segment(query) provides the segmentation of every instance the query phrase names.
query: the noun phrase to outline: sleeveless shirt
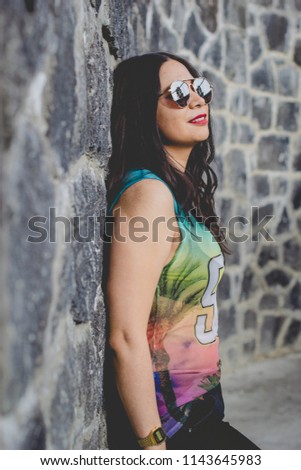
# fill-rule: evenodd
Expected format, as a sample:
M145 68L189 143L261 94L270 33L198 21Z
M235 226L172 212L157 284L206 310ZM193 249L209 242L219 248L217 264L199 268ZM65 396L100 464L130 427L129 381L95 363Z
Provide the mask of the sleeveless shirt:
M128 171L121 181L118 193L108 208L107 216L109 215L120 196L128 187L143 179L156 179L162 181L169 189L173 195L175 213L181 234L181 241L172 259L162 270L154 295L147 330L147 337L151 355L155 383L157 404L163 428L169 438L179 430L188 417L193 401L218 385L220 380L220 368L218 326L218 312L216 290L224 271L224 259L219 244L205 225L190 215L190 223L168 184L154 173L147 169L134 169Z

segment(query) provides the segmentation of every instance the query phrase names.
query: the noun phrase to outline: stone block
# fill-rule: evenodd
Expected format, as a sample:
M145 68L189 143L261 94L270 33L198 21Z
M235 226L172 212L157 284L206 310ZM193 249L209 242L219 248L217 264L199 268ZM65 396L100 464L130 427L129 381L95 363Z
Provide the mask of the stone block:
M178 40L175 34L173 34L170 30L165 27L163 29L162 27L161 38L162 44L164 44L164 47L168 52L177 54L178 48Z
M154 8L153 13L151 26L150 45L150 51L156 51L160 49L159 45L161 29L161 19L159 14L156 8Z
M256 340L254 339L243 344L243 350L245 354L250 355L254 354L256 347Z
M50 421L49 437L50 443L50 448L59 450L72 448L72 433L70 432L74 423L76 410L78 410L78 403L76 390L78 385L77 376L76 363L74 359L75 355L75 348L68 344L64 367L58 372L58 376L55 385L55 392L51 404L51 412L49 417ZM72 349L73 355L70 353Z
M301 309L301 284L298 280L296 282L290 291L286 299L285 306L293 310L297 310Z
M227 78L231 81L238 83L246 83L246 58L245 45L243 36L240 32L233 30L226 30L226 42L225 65L225 73Z
M227 132L228 128L226 120L224 116L216 115L214 115L213 119L211 116L212 124L212 128L214 137L215 145L218 146L225 142L227 138Z
M266 266L269 261L277 261L278 259L278 251L277 247L272 245L273 246L263 246L261 250L258 257L258 264L261 268L262 267Z
M3 386L6 391L5 399L0 405L4 413L11 411L23 394L28 384L33 378L36 368L41 362L43 350L44 338L52 297L53 265L51 261L55 255L56 247L49 242L48 219L50 206L55 204L54 184L50 177L46 154L46 149L37 129L28 122L23 122L22 129L19 136L18 146L14 153L10 155L14 173L2 180L2 188L6 194L13 193L14 197L8 199L8 204L12 212L12 217L7 222L5 231L9 241L6 257L11 262L5 267L6 283L6 295L10 297L9 312L9 320L6 326L12 339L6 351L6 360L10 365L8 374L3 379ZM39 223L39 229L34 225L36 216L43 219L43 223Z
M251 267L247 266L244 270L242 284L241 286L240 301L247 300L252 296L257 289L258 287L258 281Z
M285 233L290 231L291 224L289 216L287 210L287 208L284 208L283 210L279 224L277 226L276 233L279 234Z
M226 300L230 298L231 296L231 280L229 275L225 272L218 286L218 299L221 300Z
M295 7L297 11L301 11L301 0L295 0Z
M218 0L196 0L196 4L200 9L200 16L201 20L204 25L211 33L215 32L217 28L218 18Z
M213 168L217 176L218 182L218 187L221 188L223 187L224 177L224 168L223 159L220 154L217 153L212 164L212 168Z
M300 235L301 233L301 220L299 217L297 220L297 226L299 233Z
M73 225L74 238L72 242L74 273L76 288L72 297L71 310L73 318L76 323L88 322L92 319L94 311L94 304L98 286L101 280L101 265L99 257L99 253L101 244L101 235L103 227L99 225L99 219L101 212L105 211L104 202L105 204L104 189L97 179L97 175L87 169L74 179L73 194L74 192L74 202L73 206L75 215ZM98 202L102 200L102 205Z
M287 193L288 183L287 179L280 176L281 177L276 176L278 177L273 178L273 191L275 195L284 195Z
M268 286L273 287L279 286L281 287L285 287L289 284L291 279L291 275L287 272L279 268L277 268L272 270L265 276L265 278L268 285Z
M294 170L299 171L301 171L301 137L299 137L296 142L296 147L295 145L296 151L294 157L293 166Z
M110 28L116 50L116 54L115 59L129 57L130 53L130 46L131 42L130 33L130 28L128 27L129 7L130 6L128 1L123 1L123 2L115 0L106 4L106 11L108 15L108 25ZM138 7L138 11L141 12L141 8ZM110 54L114 56L111 51L110 49Z
M283 9L281 10L285 9L285 5L288 3L284 1L286 0L276 0L276 4L275 5L277 9Z
M246 28L246 5L245 3L240 1L241 0L225 0L224 5L224 19L229 23L235 26L237 26L241 28Z
M283 52L287 52L288 34L289 24L288 19L284 16L272 13L262 15L262 21L264 28L266 36L269 49Z
M261 129L266 129L270 128L271 124L272 116L272 104L271 99L267 97L257 96L252 98L252 118L257 120Z
M70 164L78 155L73 144L73 131L75 127L75 121L78 103L76 92L76 80L75 57L73 52L75 48L74 41L75 18L74 11L74 5L67 2L62 2L60 9L60 14L64 19L64 21L57 21L55 35L60 39L55 58L56 67L53 67L52 73L48 78L47 90L49 113L47 120L48 128L48 137L54 150L59 157L61 166L66 173Z
M96 33L93 41L86 47L85 55L86 61L86 74L87 88L86 103L87 109L83 111L81 116L76 118L79 123L77 126L79 137L83 132L84 136L83 143L85 148L81 149L82 142L79 141L76 154L90 153L92 157L99 161L102 155L105 164L105 158L110 150L110 139L107 131L109 124L109 119L110 113L109 109L110 103L109 98L111 90L110 81L113 79L107 63L104 63L100 70L99 64L103 62L103 58L106 54L103 43ZM117 54L120 54L119 49L117 49Z
M276 310L278 307L278 299L275 295L271 294L264 294L261 299L259 304L259 308L262 310L266 310L264 309L271 310Z
M275 348L276 342L282 326L284 322L284 317L278 316L280 317L274 316L266 316L263 321L260 341L261 347L262 352L267 352Z
M247 89L242 89L241 88L234 90L234 91L231 98L231 108L230 108L233 113L234 114L238 116L246 116L249 114L250 104L251 100L250 95Z
M172 10L172 5L173 1L171 0L163 0L162 4L166 12L167 16L171 16Z
M299 88L299 74L295 67L289 66L283 66L279 68L278 78L279 77L278 84L279 82L279 93L288 97L288 96L297 97Z
M245 156L242 150L234 149L227 154L227 159L230 169L231 169L230 173L231 177L230 180L232 184L232 188L234 192L239 193L244 193L245 195L246 189L246 171Z
M257 316L255 311L250 309L246 311L244 315L244 329L255 329L257 325Z
M232 241L231 240L228 244L231 251L231 255L230 253L227 257L227 263L229 266L234 265L239 265L241 257L240 256L240 244Z
M234 306L229 307L231 308L225 309L224 308L219 310L219 335L221 339L225 339L236 333L236 311Z
M248 133L249 130L250 132L250 128L248 125L244 124L239 124L235 122L232 123L231 132L231 143L246 143L250 137Z
M301 322L297 320L292 320L288 328L284 338L284 344L287 345L293 345L300 336L301 328Z
M290 267L295 270L299 272L301 271L301 246L297 239L296 238L292 238L284 243L283 248L284 264L286 267Z
M270 63L268 60L264 60L259 66L255 68L251 75L251 79L253 88L258 89L263 91L274 92L275 90L275 80L272 68Z
M28 421L24 425L25 429L24 438L21 448L25 450L46 450L46 427L43 415L40 409L36 408L32 413L32 415L28 417Z
M299 117L300 105L296 103L281 103L278 108L277 121L277 128L293 132L298 129L298 123Z
M258 60L261 56L263 52L263 49L260 38L259 36L250 36L249 41L250 61L252 63L253 63Z
M286 170L288 165L290 141L287 136L282 136L270 135L262 137L259 141L258 148L258 168L266 170L273 170L277 171L282 170Z
M297 65L301 66L301 39L297 39L295 44L294 53L294 61Z
M256 175L252 178L253 194L253 198L260 200L270 194L270 188L269 179L267 175Z
M228 224L230 219L232 215L232 206L233 200L230 198L222 198L221 201L221 207L220 212L221 216L221 224L224 226Z
M293 208L296 210L300 208L301 206L301 182L298 182L298 181L294 183L292 196L292 200Z
M222 47L221 36L218 36L210 45L209 43L208 49L204 54L204 61L215 69L217 70L221 68L222 60Z
M188 21L184 38L184 47L191 51L197 56L198 56L200 48L205 41L206 40L206 36L202 30L202 28L197 24L196 19L194 14L191 14Z
M90 0L90 3L93 8L95 8L97 14L98 14L101 3L101 0Z

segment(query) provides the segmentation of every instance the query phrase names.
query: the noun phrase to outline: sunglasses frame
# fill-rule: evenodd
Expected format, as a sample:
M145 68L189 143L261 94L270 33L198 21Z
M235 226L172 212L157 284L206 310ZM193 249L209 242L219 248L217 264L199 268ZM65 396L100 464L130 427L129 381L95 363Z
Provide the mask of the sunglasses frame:
M212 95L210 100L207 104L211 103L213 96L213 87L212 85L207 78L203 76L199 76L191 79L179 80L175 80L170 84L169 88L164 91L160 94L157 96L160 97L166 93L169 92L172 100L174 103L178 105L178 107L182 109L186 107L190 98L190 89L191 89L196 93L202 98L204 98L196 92L193 85L194 85L195 80L202 78L208 82L210 86L210 88ZM187 98L187 102L185 106L182 106L173 99L172 94L172 90L171 88L173 83L175 83L176 82L184 82L182 83L191 82L189 83L188 83L189 91L189 95Z

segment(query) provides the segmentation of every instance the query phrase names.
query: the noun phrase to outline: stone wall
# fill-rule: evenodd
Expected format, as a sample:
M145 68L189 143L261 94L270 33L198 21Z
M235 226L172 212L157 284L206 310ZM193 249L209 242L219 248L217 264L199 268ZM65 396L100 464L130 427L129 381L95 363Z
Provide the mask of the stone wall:
M102 234L106 199L104 182L110 153L109 116L113 67L122 59L135 54L159 49L177 53L187 58L211 79L214 88L213 120L217 153L216 168L220 182L217 194L218 211L231 239L232 254L227 260L227 268L219 291L221 349L225 369L265 356L301 349L301 300L300 281L301 259L301 145L300 130L301 0L144 0L140 1L62 0L14 0L1 3L0 17L1 177L2 206L1 271L0 448L39 449L94 449L107 447L102 390L105 324L105 312L100 284L102 272ZM266 240L259 232L261 218L274 215L265 227L273 241ZM247 240L237 239L245 233Z

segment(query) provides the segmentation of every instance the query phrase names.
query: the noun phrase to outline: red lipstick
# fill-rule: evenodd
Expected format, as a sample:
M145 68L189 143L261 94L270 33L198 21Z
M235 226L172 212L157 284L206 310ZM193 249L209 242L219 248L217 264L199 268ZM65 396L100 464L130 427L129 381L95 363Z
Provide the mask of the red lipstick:
M206 118L206 113L205 113L198 115L193 118L188 122L194 124L204 125L208 123L208 120Z

